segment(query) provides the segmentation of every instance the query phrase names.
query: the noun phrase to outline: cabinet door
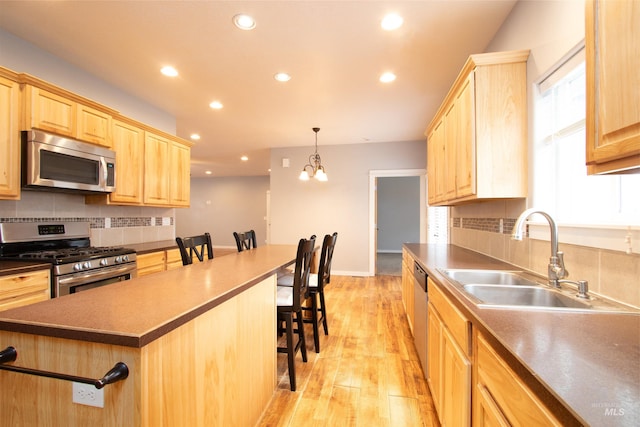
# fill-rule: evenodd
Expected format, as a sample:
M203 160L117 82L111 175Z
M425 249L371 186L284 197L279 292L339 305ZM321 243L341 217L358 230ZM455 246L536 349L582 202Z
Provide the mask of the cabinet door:
M640 169L640 103L638 98L640 91L640 33L637 28L640 21L640 7L637 1L608 1L597 0L587 1L586 18L587 127L587 164L591 166L588 173L598 173L628 169Z
M471 363L462 350L456 343L449 330L445 328L443 332L442 349L442 382L443 386L442 391L442 426L469 426L471 413L471 400L470 396L471 384Z
M476 404L473 416L474 421L473 425L476 427L509 427L510 425L500 410L487 388L479 384L477 388Z
M436 204L444 200L446 177L446 170L447 166L446 162L445 145L445 129L443 120L434 127L428 142L428 184L429 188L428 195L429 204Z
M143 200L144 151L144 131L121 121L115 120L113 123L113 148L116 153L116 190L110 194L110 202L137 204L141 204Z
M456 177L457 173L456 166L456 156L457 146L459 142L459 132L458 123L460 120L457 102L453 102L445 112L444 117L444 163L445 167L444 171L443 194L443 200L453 200L456 196Z
M166 251L166 270L170 270L180 268L183 266L182 259L180 252L180 250L176 248L177 249L170 249Z
M163 250L159 251L137 255L137 273L138 277L139 277L158 272L165 271L166 267L166 252Z
M0 310L4 310L19 307L38 302L50 299L50 275L49 270L40 270L37 271L0 277Z
M15 200L19 199L20 193L20 139L18 118L19 106L19 86L17 82L0 77L0 122L4 124L0 129L0 199L8 199Z
M77 127L76 138L90 143L110 148L112 147L112 140L111 136L112 124L112 119L110 115L86 106L77 104Z
M442 356L441 352L442 332L442 323L436 311L430 302L428 305L428 324L427 347L427 378L435 408L440 421L442 421L441 415L443 414L442 410L441 387L442 389L441 372L441 366Z
M170 164L171 168L170 181L170 192L169 190L170 199L169 203L173 206L177 206L188 207L190 203L190 147L184 145L174 141L170 145Z
M39 88L31 86L27 86L27 94L30 94L30 120L28 120L29 128L34 128L55 133L64 136L74 137L76 130L76 103L66 98Z
M457 95L455 101L458 118L458 130L456 144L456 156L455 171L456 187L455 192L457 198L467 197L476 193L475 143L475 123L474 78L475 74L471 73Z
M144 163L145 167L144 176L144 204L169 205L169 186L170 176L169 159L171 143L168 139L146 132L145 135L145 150Z

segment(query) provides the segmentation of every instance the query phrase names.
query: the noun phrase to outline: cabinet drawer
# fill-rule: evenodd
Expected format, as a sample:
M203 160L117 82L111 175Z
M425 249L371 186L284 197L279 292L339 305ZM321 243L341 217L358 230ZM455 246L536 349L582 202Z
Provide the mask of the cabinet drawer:
M4 276L0 279L0 310L18 307L45 300L50 299L50 275L49 270L43 270L29 273Z
M478 334L477 369L477 390L485 395L489 394L499 411L511 425L534 426L561 426L559 422L551 413L537 398L533 393L498 355L482 337Z
M160 271L164 270L164 267L166 259L165 250L145 254L141 254L137 255L137 266L138 270L143 270L151 268L157 266L161 266Z
M470 322L464 316L447 298L436 284L429 278L428 296L430 302L442 318L442 322L446 325L455 341L466 354L470 356Z
M170 270L182 267L183 266L181 254L179 249L171 249L166 251L166 270Z

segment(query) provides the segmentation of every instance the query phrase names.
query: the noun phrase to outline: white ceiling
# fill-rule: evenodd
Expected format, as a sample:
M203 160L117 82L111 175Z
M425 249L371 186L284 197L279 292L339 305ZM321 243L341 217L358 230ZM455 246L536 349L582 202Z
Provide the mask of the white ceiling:
M177 134L186 140L195 131L203 137L192 149L192 176L203 176L206 169L217 175L267 175L270 147L309 146L311 155L314 142L313 126L322 128L318 135L319 153L324 145L423 140L426 127L469 54L483 52L514 5L516 0L326 1L0 1L0 27L177 117ZM404 16L404 25L393 33L381 30L380 21L388 11ZM252 14L258 24L253 31L238 30L231 20L238 13ZM163 65L173 65L181 74L172 80L159 73ZM383 71L393 71L398 79L389 85L377 81ZM272 75L283 70L293 76L288 83L275 82ZM216 111L207 106L214 100L222 101L224 108ZM249 156L249 162L240 162L241 155Z

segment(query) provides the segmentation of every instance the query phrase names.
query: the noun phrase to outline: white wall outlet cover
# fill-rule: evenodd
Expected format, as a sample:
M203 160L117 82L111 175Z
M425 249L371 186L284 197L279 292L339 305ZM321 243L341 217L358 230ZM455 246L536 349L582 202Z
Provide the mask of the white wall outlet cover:
M72 384L72 402L95 407L104 408L104 389L97 389L94 385L74 382Z
M171 225L171 218L169 217L162 217L162 224L163 226L167 226Z
M282 158L282 166L283 168L287 168L290 167L290 159L288 158Z

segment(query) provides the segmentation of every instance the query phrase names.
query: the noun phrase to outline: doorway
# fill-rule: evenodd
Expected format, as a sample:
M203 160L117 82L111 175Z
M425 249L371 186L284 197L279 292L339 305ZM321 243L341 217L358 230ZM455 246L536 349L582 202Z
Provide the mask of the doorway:
M426 189L425 170L420 169L405 170L370 171L370 231L369 246L370 250L369 275L384 274L401 275L402 251L402 244L406 242L426 243Z

